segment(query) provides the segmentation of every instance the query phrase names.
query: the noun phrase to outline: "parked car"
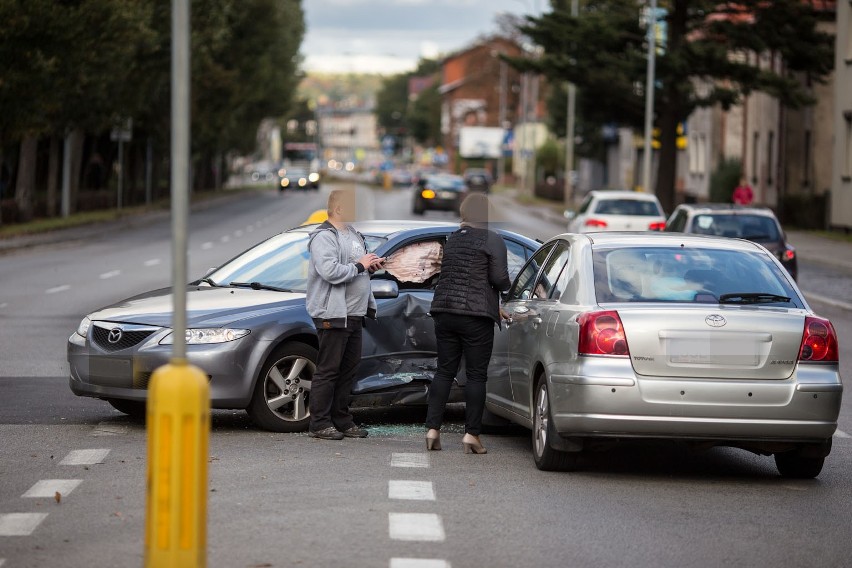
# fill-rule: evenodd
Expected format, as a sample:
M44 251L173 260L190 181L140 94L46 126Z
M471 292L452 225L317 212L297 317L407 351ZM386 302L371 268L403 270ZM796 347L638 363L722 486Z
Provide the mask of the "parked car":
M310 172L306 169L290 167L292 168L282 168L279 172L279 190L282 191L289 189L298 189L302 190L311 189L318 190L320 183L320 176L318 172Z
M391 179L393 186L398 187L406 187L410 186L413 182L413 175L408 169L398 168L391 171Z
M778 259L757 244L741 240L666 233L602 233L591 235L565 234L546 242L521 271L504 300L512 322L496 334L487 387L487 408L489 413L532 429L534 461L541 470L574 469L582 449L602 449L622 438L681 440L697 448L730 446L773 457L782 476L808 479L818 475L830 451L842 398L837 338L831 322L816 315Z
M576 214L568 213L569 221L568 232L577 233L612 231L629 231L644 230L661 231L665 226L665 215L656 195L631 191L599 190L590 192L583 201Z
M492 177L489 171L483 168L468 168L463 173L464 180L470 191L479 191L489 193L493 182Z
M761 244L777 257L795 280L798 275L796 249L786 241L786 235L772 210L766 208L725 204L685 204L677 207L666 223L665 231L741 238Z
M414 186L413 207L413 214L422 215L429 210L452 211L458 213L461 204L467 192L467 186L461 176L448 174L438 174L429 176L421 180Z
M258 426L274 431L289 432L306 430L309 422L308 402L317 353L316 330L305 309L309 234L317 224L289 230L263 241L188 286L188 359L209 375L212 408L246 409ZM356 224L372 252L387 258L386 268L372 276L373 291L377 299L379 321L366 321L362 362L356 373L352 406L417 405L426 403L426 392L436 367L436 347L433 323L428 314L435 284L439 276L443 242L459 225L448 223L375 221ZM172 336L172 305L170 289L159 289L127 299L87 315L69 339L70 389L77 395L103 399L122 412L144 416L147 388L152 372L170 359ZM523 236L501 230L509 252L510 273L515 274L540 244ZM463 401L462 391L455 389L451 400Z

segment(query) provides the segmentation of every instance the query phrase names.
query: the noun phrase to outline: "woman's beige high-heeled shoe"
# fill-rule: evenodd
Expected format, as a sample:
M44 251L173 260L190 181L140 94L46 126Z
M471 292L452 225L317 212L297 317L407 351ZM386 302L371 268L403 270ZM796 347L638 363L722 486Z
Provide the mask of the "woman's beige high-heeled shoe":
M486 454L487 450L483 446L480 441L478 436L474 436L470 434L465 434L462 440L463 445L465 454Z
M426 435L426 443L428 451L441 451L440 432L434 429L429 429Z

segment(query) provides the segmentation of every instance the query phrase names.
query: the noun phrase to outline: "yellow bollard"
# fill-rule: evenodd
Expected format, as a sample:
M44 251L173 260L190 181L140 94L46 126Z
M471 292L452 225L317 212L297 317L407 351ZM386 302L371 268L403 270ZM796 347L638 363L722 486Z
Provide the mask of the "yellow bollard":
M393 183L392 174L389 172L385 172L383 178L383 189L387 191L387 190L391 190L393 187Z
M176 359L154 371L150 382L147 412L148 448L145 550L145 568L196 568L206 566L207 484L208 445L210 426L210 402L207 376L199 369L180 359Z

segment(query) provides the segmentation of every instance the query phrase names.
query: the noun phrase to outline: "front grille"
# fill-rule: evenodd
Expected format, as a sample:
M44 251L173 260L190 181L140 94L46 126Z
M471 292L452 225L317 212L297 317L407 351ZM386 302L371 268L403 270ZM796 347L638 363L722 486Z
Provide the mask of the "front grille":
M98 326L93 326L93 331L92 338L95 345L107 352L114 352L130 348L138 344L153 334L155 330L122 330L120 339L114 343L109 340L110 334L113 329L122 329L118 327L112 328L105 328Z

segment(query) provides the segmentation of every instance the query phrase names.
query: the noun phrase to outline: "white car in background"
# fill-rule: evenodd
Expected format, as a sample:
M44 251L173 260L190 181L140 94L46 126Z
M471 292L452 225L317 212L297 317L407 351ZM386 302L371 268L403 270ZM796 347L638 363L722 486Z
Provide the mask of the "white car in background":
M666 218L656 195L631 191L601 190L590 192L584 200L576 214L569 212L565 214L569 218L568 233L581 233L611 231L661 231L665 228Z

